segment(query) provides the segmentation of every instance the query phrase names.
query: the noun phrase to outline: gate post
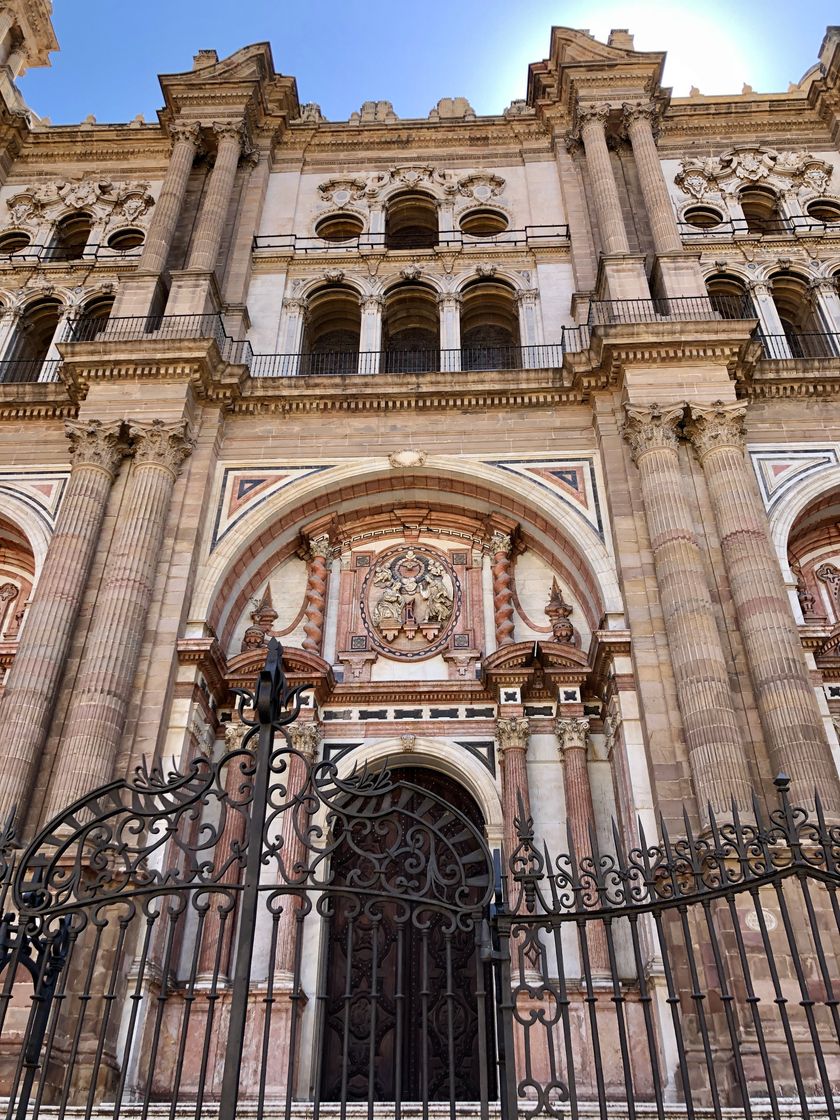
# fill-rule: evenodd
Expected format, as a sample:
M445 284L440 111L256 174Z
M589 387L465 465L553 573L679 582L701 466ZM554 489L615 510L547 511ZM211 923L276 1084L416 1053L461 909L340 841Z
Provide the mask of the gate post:
M247 852L241 901L241 912L232 981L232 996L218 1120L235 1120L237 1110L255 932L258 912L261 862L275 732L296 720L301 708L300 696L310 685L289 689L282 667L282 646L273 638L269 643L266 662L258 677L254 696L238 688L240 717L251 729L243 741L244 746L259 727L250 815L247 830ZM255 709L257 718L253 721L245 718L243 711L247 701Z

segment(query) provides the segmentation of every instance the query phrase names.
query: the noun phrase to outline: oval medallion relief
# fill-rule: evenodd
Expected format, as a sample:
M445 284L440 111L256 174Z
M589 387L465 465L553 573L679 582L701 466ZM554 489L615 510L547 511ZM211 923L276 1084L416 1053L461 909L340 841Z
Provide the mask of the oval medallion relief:
M411 660L429 657L444 648L459 616L461 607L461 586L446 557L427 546L399 546L382 554L371 568L363 583L361 597L361 616L374 647L389 657Z

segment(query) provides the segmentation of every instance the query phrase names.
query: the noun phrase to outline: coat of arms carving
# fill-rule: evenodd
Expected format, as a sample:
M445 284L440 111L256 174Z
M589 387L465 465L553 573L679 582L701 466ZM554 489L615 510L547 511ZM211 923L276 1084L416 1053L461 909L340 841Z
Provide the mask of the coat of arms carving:
M402 659L429 656L443 647L456 620L460 598L460 590L456 576L443 556L426 547L401 547L386 553L372 569L365 581L362 592L362 616L374 644L383 652Z

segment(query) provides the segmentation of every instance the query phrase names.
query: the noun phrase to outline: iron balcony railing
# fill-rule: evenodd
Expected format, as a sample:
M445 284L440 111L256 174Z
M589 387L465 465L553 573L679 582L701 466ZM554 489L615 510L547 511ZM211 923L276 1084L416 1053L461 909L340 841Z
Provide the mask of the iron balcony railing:
M253 249L293 253L349 253L368 250L416 250L440 248L479 249L495 247L512 248L549 246L567 242L569 235L569 225L545 225L505 231L487 236L470 235L460 230L440 231L436 237L389 237L384 233L366 233L340 241L330 241L317 237L307 237L292 233L256 235L253 241Z
M806 332L795 334L783 334L771 335L759 333L757 336L762 343L765 358L772 360L792 360L827 359L840 357L840 332Z
M8 359L0 361L0 384L15 384L45 382L53 382L59 380L58 371L61 364L61 359Z
M705 295L691 297L591 301L588 319L589 325L600 325L646 323L665 320L690 321L694 320L749 319L756 317L749 297Z
M749 237L763 236L774 237L840 235L840 222L826 222L805 216L772 219L759 223L749 223L744 219L729 219L714 225L700 227L684 221L678 222L678 227L683 238L690 239L724 239L736 236Z
M71 342L111 341L142 341L212 339L216 341L223 360L233 363L250 365L252 350L249 342L237 340L228 335L222 317L218 314L193 314L188 315L151 315L135 317L122 317L82 316L69 322L63 340Z
M364 352L346 351L282 354L253 354L250 363L251 377L322 376L346 376L386 374L414 374L432 372L480 371L553 368L562 366L564 345L560 342L533 346L511 346L465 347L458 349L389 350Z
M142 246L135 249L121 250L98 244L88 245L81 254L77 252L46 245L30 244L24 248L13 251L0 251L0 264L66 263L77 263L82 264L106 258L110 262L139 259L142 252Z

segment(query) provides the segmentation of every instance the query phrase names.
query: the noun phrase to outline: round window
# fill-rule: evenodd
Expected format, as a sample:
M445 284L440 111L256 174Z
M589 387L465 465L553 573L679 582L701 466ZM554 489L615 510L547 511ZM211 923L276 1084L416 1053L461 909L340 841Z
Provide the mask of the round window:
M108 247L117 251L123 252L139 248L144 243L144 235L142 231L134 228L126 228L114 232L108 239Z
M316 233L318 237L330 242L343 242L357 237L363 232L364 224L358 216L350 213L338 213L327 216L316 224Z
M809 217L827 224L832 224L840 222L840 203L829 200L816 200L809 203L807 207L807 212Z
M479 209L469 211L460 217L460 227L462 232L472 236L483 237L489 237L504 232L508 227L508 219L504 214L498 211L487 209Z
M710 206L695 206L687 209L683 215L683 221L693 227L700 229L710 229L720 224L723 220L723 216L720 211Z
M28 234L18 231L12 231L0 236L0 255L9 255L20 252L27 248L31 243L31 239Z

